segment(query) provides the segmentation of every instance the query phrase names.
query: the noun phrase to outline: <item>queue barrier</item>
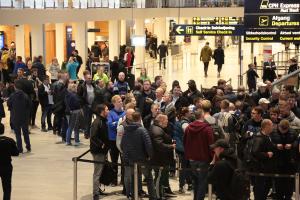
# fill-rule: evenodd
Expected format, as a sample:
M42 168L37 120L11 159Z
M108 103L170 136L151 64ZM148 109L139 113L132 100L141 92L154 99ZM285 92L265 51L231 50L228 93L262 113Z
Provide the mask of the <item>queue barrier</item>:
M120 166L129 166L133 167L134 171L134 200L138 200L138 163L134 163L133 165L125 165L118 163L114 163L106 161L104 162L97 161L85 159L81 158L90 152L90 150L87 150L87 151L80 155L80 156L72 158L73 164L73 200L77 200L77 196L78 190L77 192L78 170L78 162L93 163L104 164L108 164ZM295 200L300 200L300 180L299 171L295 174L289 174L267 173L247 172L245 173L249 176L256 176L274 178L291 178L295 180ZM182 171L180 170L191 171L208 171L208 169L204 169L198 168L197 169L187 168L175 167L175 170ZM213 193L212 190L212 186L210 183L208 186L208 200L212 200ZM162 169L165 167L152 165L146 165L148 166L147 167L151 167L153 169ZM139 166L142 168L146 166Z

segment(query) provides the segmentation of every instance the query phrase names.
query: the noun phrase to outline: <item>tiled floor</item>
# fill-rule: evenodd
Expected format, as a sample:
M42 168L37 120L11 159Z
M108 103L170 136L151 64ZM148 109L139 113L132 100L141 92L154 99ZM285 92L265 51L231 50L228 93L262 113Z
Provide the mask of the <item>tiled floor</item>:
M61 139L51 133L44 133L35 128L30 136L32 144L32 153L22 155L13 159L14 172L13 173L13 185L12 200L72 200L73 176L73 168L72 157L78 156L89 148L89 141L81 138L83 145L78 147L70 146L66 146L63 144L55 144ZM188 46L183 53L183 59L173 60L168 60L168 69L164 71L159 71L157 65L154 69L150 67L148 68L150 76L158 74L162 74L169 87L173 80L179 80L184 91L186 88L186 84L189 79L195 79L200 89L200 83L205 87L210 87L217 83L217 79L216 66L211 62L209 67L208 78L204 78L203 71L203 65L199 60L199 55L191 55L189 48ZM78 199L87 200L91 200L93 164L85 163L78 164ZM237 87L237 77L239 73L238 58L238 48L234 46L225 49L225 64L221 76L225 81L232 77L232 86ZM246 43L243 47L245 57L244 66L244 72L246 69L246 64L250 62L250 57L246 50L250 53L250 45ZM14 138L14 135L10 132L8 124L8 117L3 120L6 126L6 135ZM119 194L115 194L104 198L117 200L125 198ZM172 179L171 183L173 191L178 191L178 181ZM119 186L114 188L107 188L106 191L114 193L122 191ZM191 194L178 196L177 199L183 200L192 198ZM0 200L2 197L2 187L0 190ZM199 44L199 49L203 46L203 42ZM254 50L258 53L260 47ZM88 154L85 158L92 158ZM40 109L37 114L40 118ZM37 120L37 124L40 124L40 120ZM277 48L281 48L279 45Z

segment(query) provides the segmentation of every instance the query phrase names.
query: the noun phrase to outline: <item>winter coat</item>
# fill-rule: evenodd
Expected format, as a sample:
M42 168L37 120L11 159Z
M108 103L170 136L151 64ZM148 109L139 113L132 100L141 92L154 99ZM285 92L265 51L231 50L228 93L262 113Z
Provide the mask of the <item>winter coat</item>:
M284 119L288 120L290 124L290 128L296 129L300 129L300 119L296 117L294 113L291 111L290 110L290 115L287 117L285 118L281 118Z
M224 54L224 50L220 47L214 50L214 52L213 57L215 61L214 60L214 64L219 65L225 64L224 63L224 59L225 55Z
M67 67L67 72L69 73L70 79L71 80L77 80L77 68L79 67L79 63L78 62L74 62L72 63L68 63L66 69Z
M122 138L121 145L121 147L123 154L124 161L128 164L131 164L135 162L140 162L144 163L145 162L150 158L151 158L153 153L153 149L151 139L148 132L145 128L143 128L141 124L135 123L130 123L124 126L124 134Z
M35 67L38 71L38 78L42 81L44 80L46 73L46 71L44 66L41 62L37 61L39 62L34 62L32 68L34 69Z
M237 159L235 155L235 153L233 149L226 149L220 154L219 159L215 164L210 167L207 178L208 183L212 184L215 190L217 196L222 200L235 200L230 192L231 192L229 188L234 170L237 166Z
M260 132L253 138L253 141L252 154L256 162L254 162L254 166L253 170L257 172L267 173L271 173L274 172L274 155L275 157L274 150L274 146L272 142L271 141L270 137L265 135ZM273 152L273 157L271 158L270 159L267 153L268 152Z
M31 109L30 108L31 101L26 93L25 93L21 90L16 90L9 98L7 104L9 109L11 113L11 121L14 125L15 126L20 126L28 124L29 120L30 112Z
M164 166L169 165L174 161L173 152L172 140L171 136L166 133L160 126L156 125L152 125L149 132L153 146L153 156L150 162L154 165L159 166Z
M107 119L101 116L97 115L95 120L92 122L91 129L90 148L92 154L102 154L106 155L109 149L108 130Z
M185 131L184 138L184 144L185 156L187 160L209 162L211 161L213 157L213 153L210 148L209 146L214 143L213 132L213 130L209 124L198 120L195 121L189 124Z
M280 150L277 148L275 150L275 155L276 153L275 159L277 171L278 173L287 174L291 174L295 173L296 168L296 164L298 148L298 141L296 132L292 129L290 128L288 132L286 133L281 133L279 129L275 130L271 135L271 139L275 146L277 146L277 144L282 144L284 147L287 143L292 145L291 149L287 149L283 148L284 149Z
M208 62L210 61L212 56L212 52L211 48L207 45L205 45L201 50L200 56L200 60L204 62Z

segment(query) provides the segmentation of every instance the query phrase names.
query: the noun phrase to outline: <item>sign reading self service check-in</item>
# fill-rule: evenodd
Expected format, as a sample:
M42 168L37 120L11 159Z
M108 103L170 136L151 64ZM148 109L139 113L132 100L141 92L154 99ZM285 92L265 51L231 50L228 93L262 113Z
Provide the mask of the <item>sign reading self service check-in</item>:
M245 42L289 42L300 41L300 0L245 0L245 14L244 19L245 31L244 38Z

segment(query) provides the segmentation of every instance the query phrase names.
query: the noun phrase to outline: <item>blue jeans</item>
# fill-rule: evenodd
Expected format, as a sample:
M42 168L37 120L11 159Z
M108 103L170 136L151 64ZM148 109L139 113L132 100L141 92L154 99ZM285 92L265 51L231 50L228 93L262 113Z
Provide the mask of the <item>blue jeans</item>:
M192 183L191 179L192 173L191 175L191 171L184 170L189 167L189 161L185 159L184 154L185 153L177 153L177 154L179 158L180 165L182 169L182 170L179 171L179 187L183 187L186 184L190 184Z
M194 169L202 169L199 171L193 171L192 173L194 192L194 200L204 200L207 189L207 178L209 163L201 161L190 161L191 168Z
M29 137L28 123L24 123L26 124L15 126L17 125L14 125L14 129L16 137L17 146L19 151L20 152L22 153L23 152L22 139L21 135L21 131L22 129L24 140L26 145L26 149L29 150L31 150L30 138Z
M69 126L67 130L66 137L66 143L70 144L71 142L71 137L73 130L74 132L74 138L76 143L79 143L79 123L81 112L81 110L76 110L71 112L69 120Z
M45 121L47 117L47 120L48 128L52 128L51 116L52 114L52 105L50 104L47 105L42 107L42 111L41 122L42 128L46 128L46 123Z

